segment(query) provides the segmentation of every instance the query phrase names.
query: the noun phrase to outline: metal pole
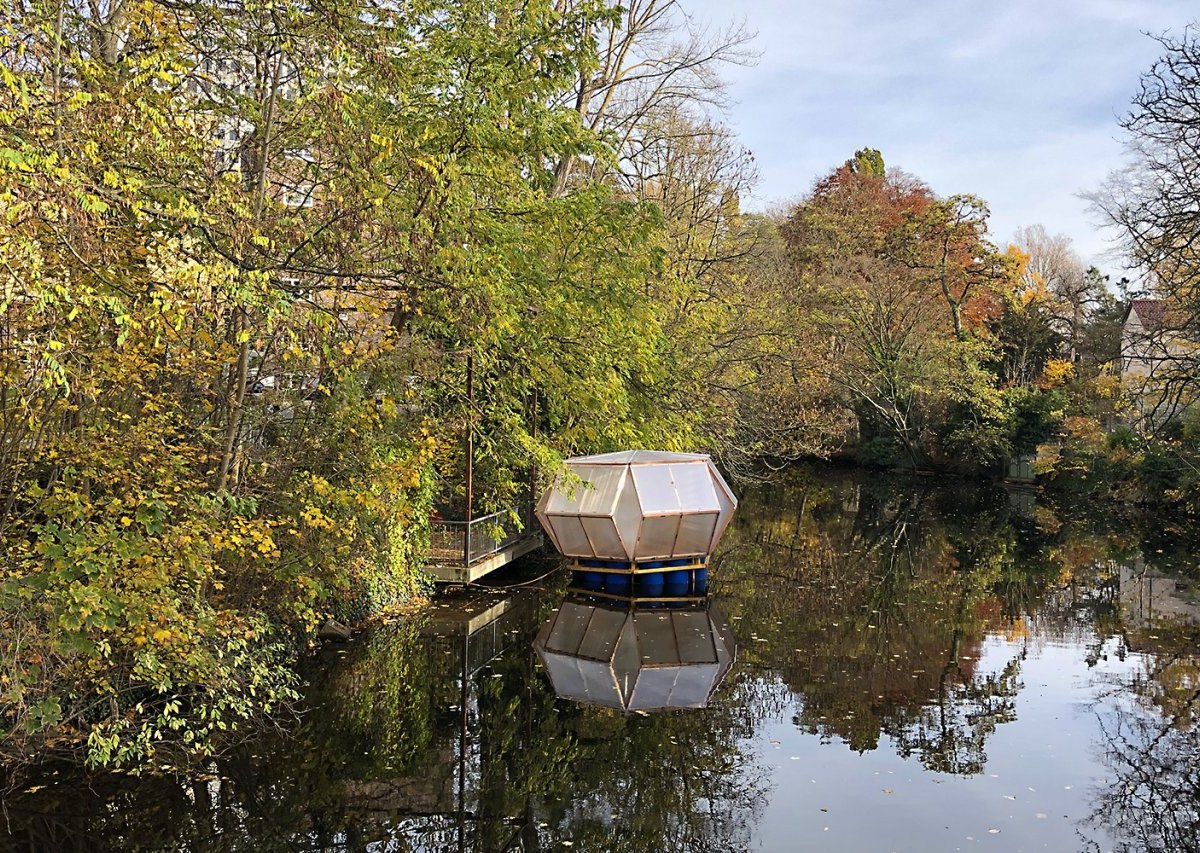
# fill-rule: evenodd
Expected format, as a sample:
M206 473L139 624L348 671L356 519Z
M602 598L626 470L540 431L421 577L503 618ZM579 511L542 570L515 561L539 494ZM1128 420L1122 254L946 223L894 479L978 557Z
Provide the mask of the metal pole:
M459 740L458 783L458 849L461 853L465 851L466 795L466 772L468 741L468 725L469 717L467 707L469 699L468 684L468 665L470 638L469 633L464 636L462 657L460 694L461 712Z
M535 455L530 466L530 481L528 502L525 513L525 521L527 529L531 529L534 523L533 508L537 501L537 464ZM531 418L531 436L536 444L538 432L539 399L536 387L532 393Z
M473 426L474 404L473 355L468 354L466 363L467 407L466 430L466 505L465 518L466 522L464 542L464 565L469 565L471 561L471 532L473 513L473 481L474 445Z

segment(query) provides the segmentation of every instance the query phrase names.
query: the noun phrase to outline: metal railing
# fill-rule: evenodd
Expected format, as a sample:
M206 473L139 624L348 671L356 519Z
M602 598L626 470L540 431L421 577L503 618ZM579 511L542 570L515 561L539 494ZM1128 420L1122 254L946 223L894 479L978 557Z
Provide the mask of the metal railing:
M469 521L432 520L430 534L430 560L440 562L460 562L464 565L469 565L501 551L533 533L526 513L518 507L508 510L503 510ZM517 530L513 516L526 519L523 529Z

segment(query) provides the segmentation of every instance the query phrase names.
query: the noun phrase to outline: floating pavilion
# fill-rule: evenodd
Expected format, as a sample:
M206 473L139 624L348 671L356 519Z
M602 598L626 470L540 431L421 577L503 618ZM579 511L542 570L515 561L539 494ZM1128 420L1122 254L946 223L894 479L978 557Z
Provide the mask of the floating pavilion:
M568 459L562 472L536 506L536 516L559 552L572 559L576 586L620 595L681 596L704 594L707 586L707 562L733 515L738 501L708 455L633 450Z

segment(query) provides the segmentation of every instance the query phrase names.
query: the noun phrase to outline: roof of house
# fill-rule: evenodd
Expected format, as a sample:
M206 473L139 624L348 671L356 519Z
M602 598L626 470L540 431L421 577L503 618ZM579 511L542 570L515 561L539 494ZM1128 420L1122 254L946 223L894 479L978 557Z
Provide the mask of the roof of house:
M1161 325L1165 318L1167 305L1165 300L1157 299L1133 299L1131 303L1131 311L1136 314L1138 319L1143 326L1148 328Z

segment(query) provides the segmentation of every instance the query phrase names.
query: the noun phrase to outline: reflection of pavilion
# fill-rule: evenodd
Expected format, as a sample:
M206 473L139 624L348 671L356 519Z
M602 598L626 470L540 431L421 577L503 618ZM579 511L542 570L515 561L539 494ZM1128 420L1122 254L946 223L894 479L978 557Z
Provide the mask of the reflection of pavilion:
M707 599L688 605L641 607L637 601L616 602L570 593L537 635L534 645L559 697L626 711L650 711L704 707L731 667L737 650L734 639L713 603Z

